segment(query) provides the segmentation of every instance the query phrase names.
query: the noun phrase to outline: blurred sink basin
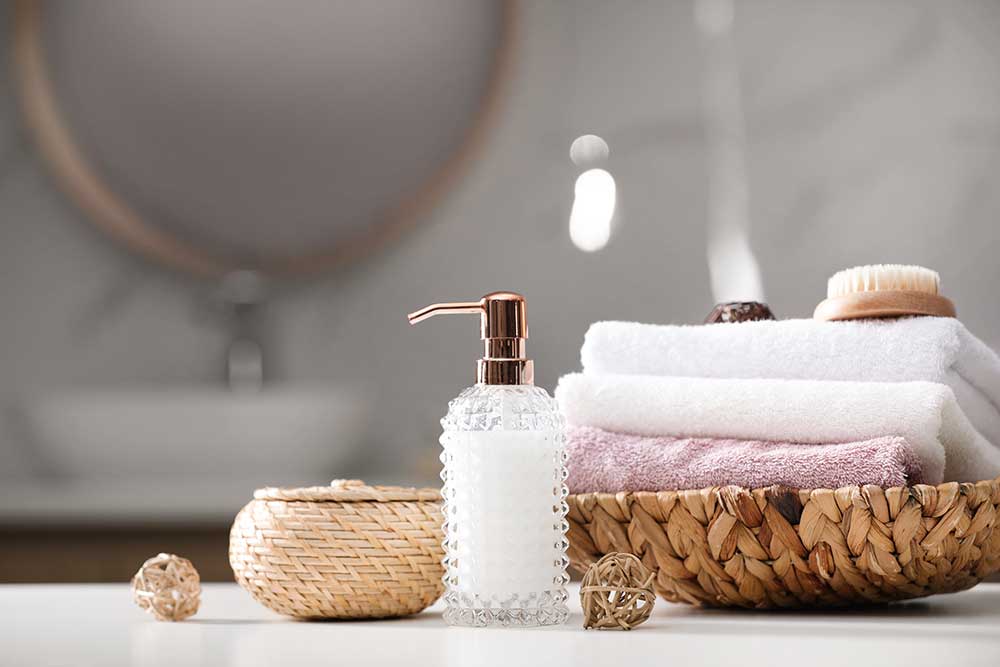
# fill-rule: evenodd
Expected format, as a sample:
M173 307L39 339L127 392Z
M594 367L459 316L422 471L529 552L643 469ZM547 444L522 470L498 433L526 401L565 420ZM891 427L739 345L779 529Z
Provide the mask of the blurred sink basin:
M360 447L367 425L367 402L356 393L337 387L276 387L254 392L236 392L221 388L176 387L172 388L132 388L79 390L40 397L25 407L27 437L54 473L100 478L128 475L139 477L162 477L237 476L277 483L295 479L321 482Z

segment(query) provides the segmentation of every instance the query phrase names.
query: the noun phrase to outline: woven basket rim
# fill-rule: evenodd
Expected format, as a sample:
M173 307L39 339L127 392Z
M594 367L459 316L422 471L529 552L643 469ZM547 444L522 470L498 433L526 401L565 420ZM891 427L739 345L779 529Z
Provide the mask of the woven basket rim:
M258 489L254 492L254 499L268 501L337 502L439 502L441 498L440 491L434 488L421 488L377 485L368 485L360 480L333 480L329 486L295 487L266 487Z
M628 496L643 498L655 497L664 494L717 494L724 491L767 495L790 494L834 493L847 494L861 493L869 489L879 489L886 493L890 492L915 491L914 495L919 498L923 496L921 492L933 489L937 492L949 493L956 492L963 487L991 486L1000 486L1000 477L974 482L943 482L937 485L919 484L890 487L884 487L877 485L849 485L834 489L818 488L798 488L777 484L765 487L749 488L736 485L727 485L706 487L699 489L667 489L655 491L582 492L569 494L579 498L587 497L600 498L618 498Z

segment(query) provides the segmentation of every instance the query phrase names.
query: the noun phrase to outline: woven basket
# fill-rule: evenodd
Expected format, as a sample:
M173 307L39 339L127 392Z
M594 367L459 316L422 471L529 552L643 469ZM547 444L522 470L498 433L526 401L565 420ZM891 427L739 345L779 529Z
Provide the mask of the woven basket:
M615 551L635 554L656 573L655 588L664 599L697 605L760 608L828 607L893 601L967 589L1000 568L1000 479L992 481L889 488L872 486L806 490L775 487L752 490L731 486L692 491L597 493L570 495L568 517L571 567L581 574L604 554Z
M366 486L357 480L336 480L331 486L290 489L267 488L256 491L253 500L238 513L230 533L229 560L238 583L260 603L278 613L300 618L380 618L415 614L431 604L443 593L442 538L440 496L438 490Z

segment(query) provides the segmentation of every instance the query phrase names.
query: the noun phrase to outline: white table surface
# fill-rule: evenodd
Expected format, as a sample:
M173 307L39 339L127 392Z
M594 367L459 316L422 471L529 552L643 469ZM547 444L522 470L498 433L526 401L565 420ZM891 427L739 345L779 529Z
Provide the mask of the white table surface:
M0 666L54 665L229 666L407 665L411 666L528 665L616 666L667 665L674 667L709 664L755 667L837 665L843 667L901 665L996 666L1000 664L1000 584L983 584L969 591L879 608L832 613L746 612L695 609L658 600L652 619L632 632L583 631L576 587L571 590L572 616L564 626L539 629L472 629L447 627L441 619L440 605L409 619L365 622L296 622L269 613L234 584L205 584L200 612L185 623L158 623L132 605L127 584L104 585L0 585Z

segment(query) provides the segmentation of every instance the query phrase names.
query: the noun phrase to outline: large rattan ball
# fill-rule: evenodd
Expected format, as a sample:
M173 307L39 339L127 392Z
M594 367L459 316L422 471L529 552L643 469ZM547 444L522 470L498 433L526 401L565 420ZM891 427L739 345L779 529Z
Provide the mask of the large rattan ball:
M197 571L189 560L172 554L162 553L145 561L133 578L131 584L133 598L137 605L161 621L179 621L189 617L197 612L200 602L200 578Z
M652 585L654 574L647 569L635 555L614 552L606 555L590 566L582 581L580 594L585 628L629 630L648 620L654 604L655 596Z

